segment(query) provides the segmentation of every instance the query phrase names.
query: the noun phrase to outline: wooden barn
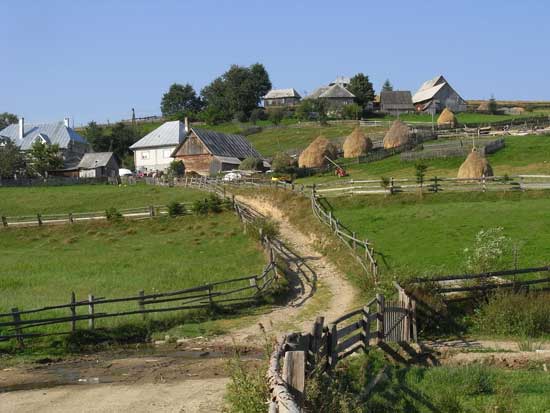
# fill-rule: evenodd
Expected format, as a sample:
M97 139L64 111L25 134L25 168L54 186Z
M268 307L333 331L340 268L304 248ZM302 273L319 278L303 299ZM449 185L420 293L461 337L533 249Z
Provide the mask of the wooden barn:
M176 148L172 154L172 158L183 161L185 167L186 173L193 172L207 176L238 168L242 160L248 157L253 157L259 159L263 159L262 155L254 149L245 137L240 135L228 134L197 128L190 128L189 132L182 142ZM269 165L264 161L265 167Z
M410 91L382 91L380 95L380 112L385 113L396 116L406 113L410 113L415 111L412 100L412 96Z
M287 89L273 89L266 94L263 98L265 108L267 109L277 107L284 107L293 106L297 105L300 101L301 97L299 93L293 88Z
M77 168L79 172L79 177L84 178L116 177L119 175L120 162L117 155L112 152L99 152L95 153L86 153L80 162Z
M452 87L444 77L440 75L423 83L419 90L415 94L413 97L413 103L417 111L422 112L440 112L446 108L450 109L453 113L463 112L467 110L467 106L466 102Z

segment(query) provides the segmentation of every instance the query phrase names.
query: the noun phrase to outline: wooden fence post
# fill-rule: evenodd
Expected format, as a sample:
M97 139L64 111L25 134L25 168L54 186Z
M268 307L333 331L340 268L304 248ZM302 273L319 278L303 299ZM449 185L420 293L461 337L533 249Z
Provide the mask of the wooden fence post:
M311 355L311 369L312 372L320 358L319 351L321 346L323 330L324 326L324 317L320 316L321 317L317 317L312 327L311 334L311 339L309 344L309 348Z
M74 290L71 294L71 304L70 308L71 314L71 330L72 332L76 331L76 307L75 302L76 304L76 298Z
M37 215L37 222L40 227L43 223L42 220L41 215L39 212Z
M149 206L149 215L152 219L155 215L155 213L154 206L150 205L152 206Z
M146 317L145 309L144 298L144 290L140 290L138 294L140 296L140 300L139 298L138 302L139 309L142 313L142 318L145 319Z
M68 221L70 224L74 223L74 220L73 215L74 214L70 213L68 215Z
M2 219L2 223L4 227L8 227L8 222L6 217L4 216L2 216L1 219Z
M214 303L212 295L212 286L210 285L208 285L208 294L209 304L212 309L214 305Z
M416 343L418 342L417 333L416 311L416 300L413 298L408 297L410 298L411 319L411 336L412 341Z
M438 182L438 178L436 175L434 178L434 191L436 194L439 190L438 185L439 185Z
M94 329L95 325L94 315L94 303L93 305L94 300L94 296L91 294L89 294L88 297L88 310L90 318L88 320L88 325L90 329Z
M21 320L19 311L17 307L11 309L12 314L15 325L16 337L18 344L18 348L20 349L24 349L24 343L23 334L20 325Z
M363 309L363 330L364 334L363 339L364 349L366 352L370 344L370 309L368 306L364 306Z
M356 233L354 230L352 233L353 240L352 238L352 245L354 252L357 248L356 237Z
M335 368L337 363L337 347L338 343L337 328L337 324L331 324L329 327L329 334L327 338L327 354L329 359L329 363L328 367L330 371Z
M304 351L287 351L284 356L283 373L282 377L284 381L288 386L290 391L299 405L303 405L305 386L305 362L306 360Z
M381 344L384 340L385 336L384 325L384 313L385 309L384 302L384 296L381 294L376 294L377 308L377 344Z
M394 193L394 179L392 176L390 179L390 195Z

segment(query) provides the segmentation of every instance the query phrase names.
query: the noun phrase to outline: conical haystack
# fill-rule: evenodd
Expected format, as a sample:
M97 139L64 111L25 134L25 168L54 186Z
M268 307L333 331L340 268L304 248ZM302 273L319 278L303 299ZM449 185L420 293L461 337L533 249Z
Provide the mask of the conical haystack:
M456 117L452 111L447 108L445 108L438 118L437 123L440 126L450 126L454 127L458 125L458 121Z
M458 173L457 177L463 179L478 179L484 177L493 176L493 171L490 165L485 157L475 148L474 148L460 167Z
M397 120L392 123L392 125L384 137L383 142L385 149L389 149L399 147L406 144L410 141L410 130L408 126L400 120Z
M346 139L343 145L344 158L353 158L361 156L367 154L367 152L371 150L373 146L372 142L364 133L358 125Z
M299 161L299 167L314 168L319 168L324 166L328 162L325 158L326 156L334 160L337 156L337 151L335 146L323 136L319 136L300 154Z

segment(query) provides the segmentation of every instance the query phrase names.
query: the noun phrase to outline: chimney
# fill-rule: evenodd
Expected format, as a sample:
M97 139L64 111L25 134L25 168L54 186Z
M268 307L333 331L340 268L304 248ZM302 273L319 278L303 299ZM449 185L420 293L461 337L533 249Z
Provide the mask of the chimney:
M64 121L65 127L69 128L70 126L70 118L66 117L65 119L64 117Z
M24 137L24 119L22 116L19 120L19 138L21 141Z
M188 117L185 117L184 120L184 129L186 134L189 133L189 122Z

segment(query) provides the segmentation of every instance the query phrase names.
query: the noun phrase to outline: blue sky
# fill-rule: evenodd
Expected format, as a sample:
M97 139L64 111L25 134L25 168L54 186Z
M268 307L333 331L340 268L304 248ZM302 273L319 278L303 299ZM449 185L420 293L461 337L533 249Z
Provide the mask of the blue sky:
M397 89L416 90L424 80L443 73L464 98L488 98L493 94L500 99L550 100L550 91L547 72L550 61L550 3L543 1L486 0L451 2L425 0L409 1L286 1L212 1L208 0L106 1L55 1L3 0L1 7L0 37L1 41L0 111L14 112L32 122L51 121L71 116L77 125L93 120L102 122L129 118L133 106L138 116L157 114L162 94L172 82L191 83L198 91L234 63L244 65L261 62L269 71L274 87L293 87L301 93L328 82L338 75L369 74L377 90L388 77Z

